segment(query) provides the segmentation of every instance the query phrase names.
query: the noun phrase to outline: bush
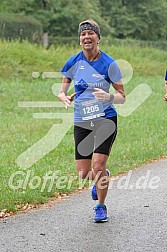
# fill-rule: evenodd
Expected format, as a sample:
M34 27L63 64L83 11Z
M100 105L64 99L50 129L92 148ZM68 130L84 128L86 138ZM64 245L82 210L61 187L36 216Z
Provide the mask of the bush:
M19 14L0 13L0 38L3 39L11 41L16 39L20 41L27 40L30 42L40 43L42 40L42 24L38 21L35 19L31 17L18 15Z

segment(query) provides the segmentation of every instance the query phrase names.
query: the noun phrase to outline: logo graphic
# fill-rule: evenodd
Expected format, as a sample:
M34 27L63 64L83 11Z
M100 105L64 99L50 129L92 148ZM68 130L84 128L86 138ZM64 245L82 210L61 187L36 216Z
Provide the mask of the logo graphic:
M94 73L96 74L92 74L92 77L99 78L103 78L104 80L105 76L105 75L98 74Z
M79 68L79 69L84 70L84 68L85 70L84 65L81 65Z

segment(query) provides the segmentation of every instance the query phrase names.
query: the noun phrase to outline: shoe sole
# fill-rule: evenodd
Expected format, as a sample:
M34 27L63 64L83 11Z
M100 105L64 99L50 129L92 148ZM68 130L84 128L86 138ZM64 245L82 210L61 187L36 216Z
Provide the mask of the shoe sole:
M108 217L107 219L101 220L93 220L94 223L99 223L108 222Z

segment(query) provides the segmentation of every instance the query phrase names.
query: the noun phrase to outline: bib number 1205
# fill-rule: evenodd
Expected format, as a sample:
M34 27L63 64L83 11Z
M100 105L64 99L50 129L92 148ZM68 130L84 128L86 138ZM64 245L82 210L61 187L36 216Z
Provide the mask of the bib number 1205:
M97 101L98 100L91 100L87 101L81 102L79 104L80 109L80 113L83 120L88 120L99 117L103 115L104 115L103 105L102 103Z
M93 106L85 107L84 106L83 111L85 115L99 111L99 107L97 104Z

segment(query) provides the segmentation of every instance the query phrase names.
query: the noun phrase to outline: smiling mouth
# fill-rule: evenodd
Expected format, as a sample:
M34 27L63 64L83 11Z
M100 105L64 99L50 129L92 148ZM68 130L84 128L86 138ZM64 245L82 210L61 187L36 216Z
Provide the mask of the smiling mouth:
M85 41L84 44L92 44L92 41Z

